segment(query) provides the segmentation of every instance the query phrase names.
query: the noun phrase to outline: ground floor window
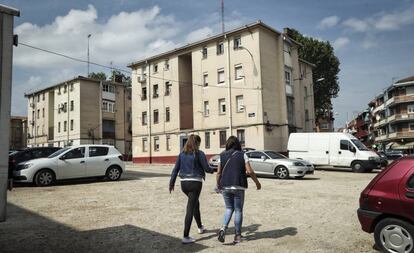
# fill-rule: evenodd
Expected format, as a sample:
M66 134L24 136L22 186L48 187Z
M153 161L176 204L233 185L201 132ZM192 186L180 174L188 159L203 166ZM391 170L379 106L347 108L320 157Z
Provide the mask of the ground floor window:
M237 137L239 140L241 145L244 146L245 146L245 130L243 129L239 129L241 130L237 130Z
M143 138L142 141L142 148L143 152L147 152L147 148L148 144L147 138Z
M160 149L159 137L154 137L154 151L159 151Z
M219 132L220 146L221 148L225 147L227 139L226 135L226 131L224 130L225 131L221 131Z
M167 135L166 138L166 147L167 151L168 151L172 150L170 148L170 139L171 139L170 135Z
M210 132L205 132L205 147L206 149L210 149Z

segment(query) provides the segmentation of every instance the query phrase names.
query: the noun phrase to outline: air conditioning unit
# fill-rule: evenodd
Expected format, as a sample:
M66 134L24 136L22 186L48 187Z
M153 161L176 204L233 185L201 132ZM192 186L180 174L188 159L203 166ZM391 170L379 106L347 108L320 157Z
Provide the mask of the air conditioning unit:
M138 76L138 81L139 83L143 83L146 82L146 75L145 74L141 76Z

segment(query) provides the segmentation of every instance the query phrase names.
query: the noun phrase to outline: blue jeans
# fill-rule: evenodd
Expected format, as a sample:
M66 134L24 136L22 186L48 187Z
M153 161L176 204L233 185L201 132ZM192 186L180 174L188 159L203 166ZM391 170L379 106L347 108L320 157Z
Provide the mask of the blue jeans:
M223 190L222 194L223 196L226 208L223 224L224 227L227 228L232 216L233 212L235 213L234 221L235 225L235 234L237 235L241 235L241 230L243 218L243 208L245 191L243 190Z

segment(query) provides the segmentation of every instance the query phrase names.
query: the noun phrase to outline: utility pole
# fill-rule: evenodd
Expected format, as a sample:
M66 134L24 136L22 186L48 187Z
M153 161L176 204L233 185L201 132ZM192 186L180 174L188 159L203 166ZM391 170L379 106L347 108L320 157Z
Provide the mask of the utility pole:
M87 54L87 77L89 77L90 69L90 56L89 43L91 35L92 34L88 34L87 38L88 38Z
M225 32L224 17L224 0L221 0L221 28L223 34Z

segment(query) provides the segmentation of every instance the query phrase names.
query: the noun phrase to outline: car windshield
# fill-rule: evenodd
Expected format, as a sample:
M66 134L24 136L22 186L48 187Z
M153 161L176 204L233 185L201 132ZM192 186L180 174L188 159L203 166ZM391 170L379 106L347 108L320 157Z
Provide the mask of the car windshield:
M61 149L55 152L48 156L48 158L52 158L57 156L70 149L68 148L65 148Z
M266 151L265 154L266 154L272 159L285 159L288 158L283 155L273 151Z
M351 139L352 143L359 149L357 150L363 151L367 151L369 150L363 143L356 139Z

